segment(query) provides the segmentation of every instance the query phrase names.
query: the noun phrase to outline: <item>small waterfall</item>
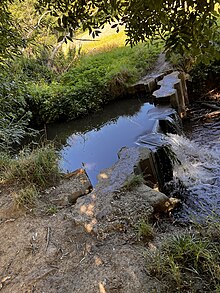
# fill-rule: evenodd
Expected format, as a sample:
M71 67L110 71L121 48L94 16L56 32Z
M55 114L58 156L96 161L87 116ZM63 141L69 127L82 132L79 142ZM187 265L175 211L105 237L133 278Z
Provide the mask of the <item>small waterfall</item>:
M171 149L176 155L181 164L175 164L173 172L174 178L174 184L177 183L182 182L186 189L185 195L182 197L183 205L181 211L178 215L181 218L188 220L192 218L195 219L200 220L215 214L220 215L220 150L218 147L212 148L208 145L203 145L200 143L192 141L185 137L175 134L170 134L166 136L167 142L171 145Z

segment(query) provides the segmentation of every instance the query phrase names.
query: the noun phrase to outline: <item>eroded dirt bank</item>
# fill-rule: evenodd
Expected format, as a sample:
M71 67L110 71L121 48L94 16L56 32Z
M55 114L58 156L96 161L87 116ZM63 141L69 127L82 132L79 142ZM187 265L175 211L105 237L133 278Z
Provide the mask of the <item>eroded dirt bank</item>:
M100 216L95 233L92 229L86 229L74 220L75 206L63 206L54 214L46 214L50 206L49 193L48 200L39 201L37 208L25 212L17 211L12 204L13 200L9 194L1 193L0 228L1 237L0 246L0 290L5 293L10 292L92 292L127 292L160 292L160 282L148 275L145 256L148 251L154 251L158 243L157 237L153 239L138 239L137 224L139 220L152 214L154 208L146 200L150 191L147 186L142 185L132 191L115 192L107 195L112 213ZM159 197L154 198L153 206L159 199L166 200L166 196L158 193ZM160 220L158 220L158 230L160 227ZM160 233L159 237L163 237L164 233ZM90 205L90 212L94 209ZM174 226L168 230L175 230Z

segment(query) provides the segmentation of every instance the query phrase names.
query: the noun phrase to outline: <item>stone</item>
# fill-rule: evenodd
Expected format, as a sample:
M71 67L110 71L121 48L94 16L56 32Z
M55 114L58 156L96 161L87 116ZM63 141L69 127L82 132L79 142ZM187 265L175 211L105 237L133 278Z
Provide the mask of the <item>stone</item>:
M158 191L156 191L147 186L143 184L144 185L139 186L138 188L138 192L142 194L146 201L154 210L154 212L160 212L165 211L166 207L166 202L170 201L169 200L169 198L164 194Z
M166 211L168 208L169 198L164 194L151 188L147 185L143 184L131 190L126 190L123 188L127 179L138 174L142 174L146 176L151 174L152 178L150 178L153 183L155 183L159 174L157 169L155 168L154 155L148 148L134 147L130 148L123 148L119 153L119 160L111 167L102 171L99 176L99 181L94 190L89 194L78 199L71 213L73 219L75 223L84 227L87 232L104 235L106 231L114 231L118 229L126 230L127 225L133 225L138 222L141 218L147 217L151 217L152 214Z
M186 108L185 101L187 102L188 101L188 97L187 95L185 79L183 74L177 71L175 71L171 73L163 77L164 78L157 83L160 87L159 89L153 92L153 96L155 99L155 103L163 104L164 103L168 104L170 103L177 111L181 118L185 117L186 115Z
M75 204L77 199L81 196L82 196L91 192L92 190L92 185L84 169L79 169L75 171L64 175L59 186L56 187L52 189L50 193L51 201L52 203L61 206L65 206L69 204Z

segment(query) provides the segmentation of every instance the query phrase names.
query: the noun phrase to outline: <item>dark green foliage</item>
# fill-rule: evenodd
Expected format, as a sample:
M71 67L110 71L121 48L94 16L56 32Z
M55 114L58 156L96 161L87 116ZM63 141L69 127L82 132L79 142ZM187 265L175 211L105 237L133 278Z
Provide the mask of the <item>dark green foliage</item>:
M7 65L7 61L13 58L14 56L19 54L22 46L22 39L18 31L15 27L12 17L8 10L8 5L10 1L6 0L1 0L0 5L0 68L4 67Z
M1 75L0 78L0 109L2 113L6 113L11 116L13 116L13 119L18 120L24 115L25 115L27 108L26 100L27 94L24 84L20 81L19 80L15 80L8 75Z
M194 97L198 97L200 96L209 90L213 85L216 86L215 84L219 84L220 74L220 61L216 61L209 64L200 63L195 66L194 67L190 72L191 77L193 82L189 83L189 87L191 92L191 96Z
M165 47L168 52L174 52L182 54L189 51L195 58L205 58L207 61L215 57L218 51L218 45L214 42L218 27L217 20L219 13L218 7L214 4L220 4L219 0L210 1L206 0L195 1L189 0L180 1L172 0L167 1L163 0L151 0L147 1L143 0L133 0L129 1L123 0L118 0L114 1L110 0L79 1L53 0L38 0L38 9L41 10L43 6L53 11L50 13L58 18L58 25L60 29L65 29L69 28L70 38L73 38L73 31L79 28L88 29L93 37L97 36L101 33L100 29L107 23L111 23L113 28L118 32L121 25L125 25L125 30L127 37L127 43L133 45L148 39L163 38L165 42Z
M18 80L14 80L10 77L9 73L0 76L0 149L9 151L14 146L21 143L22 140L28 135L37 133L28 127L32 116L32 114L29 109L27 102L28 93L24 83Z
M39 82L43 80L48 83L50 83L54 77L54 73L47 65L46 61L41 58L37 57L27 57L23 56L17 60L13 67L17 70L16 74L22 75L23 82L24 81L30 81Z
M132 83L140 77L145 72L150 69L153 63L156 59L160 50L160 45L156 46L142 45L132 49L128 47L116 48L110 51L88 56L81 57L75 67L73 67L67 72L61 75L60 79L49 84L43 81L36 84L32 83L28 83L29 93L28 104L33 114L34 122L38 124L53 122L59 120L70 120L97 110L109 101L125 94L128 85Z

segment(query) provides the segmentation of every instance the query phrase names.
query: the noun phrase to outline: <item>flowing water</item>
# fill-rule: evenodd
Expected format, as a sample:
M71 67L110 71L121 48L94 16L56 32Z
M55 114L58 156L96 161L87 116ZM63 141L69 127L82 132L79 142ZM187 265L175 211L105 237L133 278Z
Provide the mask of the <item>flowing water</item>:
M182 199L183 203L181 210L178 214L179 217L187 220L192 219L201 220L208 217L213 217L220 216L220 122L212 122L214 123L198 124L194 124L192 133L187 133L188 138L183 136L175 135L169 135L167 139L178 158L181 162L181 165L176 165L174 169L174 174L176 181L180 180L185 186L187 191Z
M97 184L97 176L102 170L111 166L116 162L118 158L117 154L122 147L140 146L155 150L156 147L165 143L169 143L173 151L182 165L175 165L174 172L174 185L179 186L180 181L184 187L179 193L183 203L176 216L187 221L192 218L203 218L215 214L220 215L220 122L215 122L203 124L192 124L192 131L187 131L186 136L182 135L179 130L179 121L176 117L174 110L167 107L154 107L154 105L145 99L128 99L119 101L106 106L104 110L86 118L80 119L67 123L61 123L48 126L48 139L58 138L62 145L60 152L62 159L60 163L63 171L70 172L82 167L85 169L93 185ZM169 127L168 132L174 130L177 134L164 135L158 132L159 126L159 119ZM162 122L160 128L164 127ZM174 126L173 130L170 126Z

